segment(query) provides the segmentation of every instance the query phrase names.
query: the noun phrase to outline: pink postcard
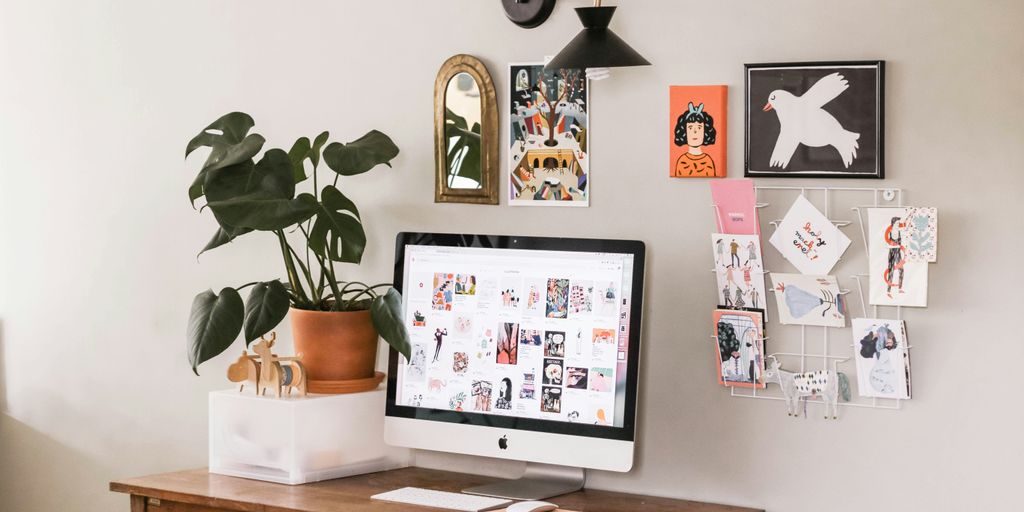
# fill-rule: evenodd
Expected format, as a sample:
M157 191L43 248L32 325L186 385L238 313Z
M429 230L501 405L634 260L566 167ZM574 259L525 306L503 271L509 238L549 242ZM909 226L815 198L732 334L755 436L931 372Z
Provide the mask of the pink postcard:
M728 179L710 182L713 203L716 207L716 212L719 232L725 234L740 234L756 235L760 234L759 222L756 205L754 184L752 179Z

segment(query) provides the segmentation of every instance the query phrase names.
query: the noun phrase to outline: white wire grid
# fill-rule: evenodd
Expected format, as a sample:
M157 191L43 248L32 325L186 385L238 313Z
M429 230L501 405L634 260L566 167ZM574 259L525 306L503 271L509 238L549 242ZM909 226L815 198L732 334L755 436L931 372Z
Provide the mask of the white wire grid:
M839 187L755 186L756 206L759 210L772 204L758 200L768 191L781 191L798 192L809 200L808 192L824 193L824 213L840 230L853 224L852 220L837 220L832 217L831 205L833 193L854 194L861 196L870 195L870 203L849 208L855 213L863 244L864 255L868 254L867 230L863 216L864 209L878 207L904 207L902 188ZM799 351L775 351L764 356L781 356L787 359L799 358L799 372L808 371L808 359L820 359L822 368L828 371L830 362L839 367L854 358L856 349L852 339L846 342L851 351L851 356L830 355L830 331L837 328L809 326L813 329L821 329L820 352L812 351L808 347L815 342L808 339L808 326L801 325L799 339ZM849 402L839 402L839 406L897 410L901 409L903 399L867 398L853 396ZM730 395L735 397L784 401L778 388L766 388L759 392L757 388L741 388L730 386ZM868 317L868 302L862 281L870 276L865 273L850 275L856 283L863 316ZM894 306L897 320L902 320L902 306ZM716 205L712 205L716 212L719 233L723 230ZM873 318L878 318L879 305L871 305ZM781 340L777 337L773 343L781 343L787 346L792 345L791 340ZM851 364L844 372L852 376L856 370ZM768 223L776 230L781 220L773 220ZM805 399L811 402L823 403L820 397ZM846 316L851 317L851 308L847 299ZM841 289L840 295L846 296L850 293L850 289ZM762 278L771 272L763 269ZM767 344L770 336L761 339ZM907 345L907 357L912 345ZM771 238L769 234L762 239Z

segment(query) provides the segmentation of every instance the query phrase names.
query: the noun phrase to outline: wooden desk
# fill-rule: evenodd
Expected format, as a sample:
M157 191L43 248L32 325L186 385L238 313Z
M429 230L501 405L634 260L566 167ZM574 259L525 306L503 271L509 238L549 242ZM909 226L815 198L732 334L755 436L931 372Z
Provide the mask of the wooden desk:
M418 468L402 469L296 486L284 485L211 474L204 469L199 469L134 478L111 482L110 491L130 494L131 512L203 512L226 511L262 512L392 512L433 509L370 500L371 495L407 486L457 492L466 487L494 482L495 478ZM598 512L658 512L669 511L692 512L757 512L753 509L594 490L585 490L549 499L565 511Z

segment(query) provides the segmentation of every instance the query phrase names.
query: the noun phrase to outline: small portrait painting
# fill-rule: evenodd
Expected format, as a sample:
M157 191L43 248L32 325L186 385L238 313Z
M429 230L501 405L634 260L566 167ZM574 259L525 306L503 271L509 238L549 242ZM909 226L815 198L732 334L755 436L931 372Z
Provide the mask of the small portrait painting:
M681 178L713 178L726 176L726 150L727 86L670 86L670 149L669 176Z

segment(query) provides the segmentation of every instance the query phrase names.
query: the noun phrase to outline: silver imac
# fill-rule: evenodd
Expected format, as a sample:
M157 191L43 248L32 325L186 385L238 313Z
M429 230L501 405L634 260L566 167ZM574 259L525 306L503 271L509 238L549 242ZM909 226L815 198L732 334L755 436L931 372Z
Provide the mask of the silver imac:
M386 442L396 446L526 461L530 462L522 478L464 491L515 499L542 499L582 488L585 468L626 472L633 466L645 246L639 241L423 233L400 233L397 238L394 284L403 294L403 315L412 339L412 360L390 351L385 429Z

